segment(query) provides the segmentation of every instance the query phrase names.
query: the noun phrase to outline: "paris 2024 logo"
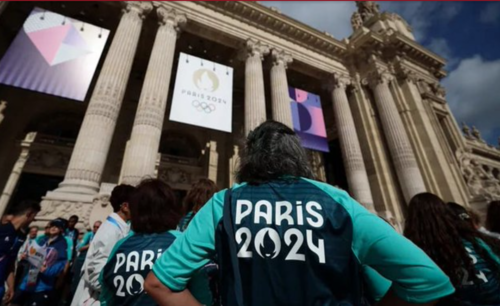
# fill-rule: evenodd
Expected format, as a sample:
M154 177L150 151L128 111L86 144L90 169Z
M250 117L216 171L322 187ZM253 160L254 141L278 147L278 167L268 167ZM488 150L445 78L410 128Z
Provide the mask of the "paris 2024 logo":
M216 91L219 87L219 80L217 76L213 71L206 69L197 69L193 74L193 82L196 87L203 92L212 93ZM197 111L206 113L210 113L215 112L216 108L215 104L209 102L194 100L192 103L192 105Z

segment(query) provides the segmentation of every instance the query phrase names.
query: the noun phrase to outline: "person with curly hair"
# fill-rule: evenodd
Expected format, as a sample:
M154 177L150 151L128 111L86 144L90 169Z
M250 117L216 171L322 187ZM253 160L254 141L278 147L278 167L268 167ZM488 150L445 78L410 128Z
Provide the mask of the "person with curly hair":
M172 189L169 185L158 179L145 179L138 185L129 202L131 217L131 233L116 244L111 253L107 262L102 271L99 281L102 287L100 301L102 306L124 305L153 306L157 304L144 290L144 280L159 256L182 234L175 230L181 216L181 206L178 202ZM204 287L202 282L195 280L190 285L190 289L194 296L203 304L209 306L211 296L205 293L209 287Z
M404 235L428 254L448 276L456 289L456 293L441 301L439 305L453 306L466 305L500 305L500 242L478 231L466 209L455 203L446 203L436 195L429 193L422 193L413 197L410 202L405 226Z
M366 305L363 266L369 266L378 274L370 273L367 277L377 281L388 280L390 288L377 305L381 306L434 305L435 301L455 292L449 279L423 251L399 234L387 223L364 208L345 192L327 184L314 180L306 153L294 131L282 123L267 121L248 134L236 176L238 184L216 193L192 219L187 229L155 263L145 283L145 290L159 305L178 306L200 305L185 287L199 269L215 258L220 268L220 292L223 305L239 306L318 305Z
M202 178L194 183L184 199L183 202L184 217L180 221L178 228L181 232L185 231L190 222L194 216L219 189L217 185L211 180L206 178Z

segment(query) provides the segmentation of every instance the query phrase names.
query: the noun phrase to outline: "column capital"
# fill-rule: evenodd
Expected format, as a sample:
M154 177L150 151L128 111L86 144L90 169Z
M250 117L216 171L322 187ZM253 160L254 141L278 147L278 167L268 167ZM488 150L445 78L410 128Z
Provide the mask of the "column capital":
M128 1L123 5L125 6L123 10L124 13L135 12L140 18L144 19L146 15L150 13L152 11L153 7L153 6L151 2L134 1Z
M366 76L362 81L362 85L367 85L373 88L380 84L387 84L387 85L392 81L394 80L394 75L390 73L387 69L379 68L377 68L372 71L366 75Z
M347 87L352 84L352 79L347 74L343 74L336 72L334 72L329 79L329 83L328 83L330 90L333 90L341 88L341 89L346 90Z
M268 45L265 44L260 41L252 39L248 39L244 44L244 47L242 48L242 52L241 54L244 60L245 59L249 57L258 56L259 56L262 61L264 56L268 54L270 49Z
M166 26L170 27L176 31L177 32L181 31L180 30L182 26L183 27L187 21L186 15L178 13L176 10L170 8L166 8L162 6L160 6L156 9L157 13L160 27L161 26Z
M273 59L273 65L283 65L286 69L288 66L289 63L290 65L293 61L292 55L287 52L279 49L273 48L271 51L272 61Z
M403 80L414 84L417 84L419 80L418 74L414 71L410 69L404 67L400 67L397 72L398 77Z

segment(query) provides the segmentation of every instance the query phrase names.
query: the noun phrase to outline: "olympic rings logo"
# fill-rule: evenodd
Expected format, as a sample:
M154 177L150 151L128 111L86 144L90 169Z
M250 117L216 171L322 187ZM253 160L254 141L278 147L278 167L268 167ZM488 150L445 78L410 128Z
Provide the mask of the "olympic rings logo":
M203 102L199 102L198 100L194 100L192 103L192 105L197 111L207 113L207 114L212 112L216 110L216 106L214 104Z

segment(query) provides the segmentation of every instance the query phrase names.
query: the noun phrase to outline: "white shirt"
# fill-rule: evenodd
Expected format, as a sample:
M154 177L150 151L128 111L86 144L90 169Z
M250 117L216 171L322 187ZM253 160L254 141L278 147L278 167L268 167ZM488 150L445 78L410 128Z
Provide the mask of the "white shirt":
M117 242L128 235L130 227L118 214L112 212L100 227L90 244L82 270L82 277L77 292L76 292L71 305L99 305L98 299L101 288L99 281L100 274L105 265L112 250Z

